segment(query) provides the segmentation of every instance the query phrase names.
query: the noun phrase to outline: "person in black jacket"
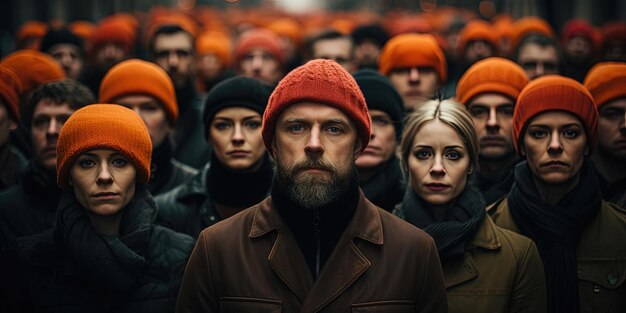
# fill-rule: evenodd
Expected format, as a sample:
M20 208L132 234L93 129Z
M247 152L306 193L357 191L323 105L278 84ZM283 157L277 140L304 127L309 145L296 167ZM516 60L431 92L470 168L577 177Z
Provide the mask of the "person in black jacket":
M87 87L73 80L64 80L44 84L36 89L22 115L22 124L27 126L35 155L19 174L19 183L4 190L0 193L0 259L5 245L13 238L36 234L54 226L54 220L60 197L60 191L56 183L56 146L60 130L64 123L77 109L95 102L94 97Z
M176 231L196 237L203 229L235 214L242 210L263 200L269 193L274 172L273 165L265 148L261 134L261 119L270 95L272 88L253 78L237 76L216 85L208 95L203 115L206 136L213 149L211 161L191 181L155 198L159 208L158 221Z
M35 312L173 312L183 268L195 242L190 237L153 224L156 213L156 205L146 186L150 176L150 162L152 146L148 131L140 118L130 110L117 105L94 104L77 111L65 124L60 135L57 150L57 182L63 190L54 228L41 234L20 238L10 244L10 257L16 261L5 276L12 284L3 293L7 306L4 311ZM114 128L115 136L110 135Z
M371 139L368 145L355 161L359 174L359 184L367 198L376 205L390 212L394 209L395 205L401 202L405 190L406 182L396 155L396 150L402 131L403 104L402 99L388 79L374 70L364 69L353 74L355 79L365 98L372 121Z
M139 115L147 127L153 144L151 178L147 185L148 189L154 196L168 191L179 185L188 181L196 174L197 170L181 163L174 159L175 144L172 140L172 133L179 116L179 108L176 101L175 90L172 81L165 71L155 64L137 59L132 59L117 64L105 75L100 86L99 101L103 103L115 103L131 109Z

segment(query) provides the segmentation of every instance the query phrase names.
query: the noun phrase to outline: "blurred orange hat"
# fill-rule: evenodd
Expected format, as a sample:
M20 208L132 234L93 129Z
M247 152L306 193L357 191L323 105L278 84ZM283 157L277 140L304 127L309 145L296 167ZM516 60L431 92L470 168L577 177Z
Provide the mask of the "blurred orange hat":
M27 49L23 49L14 52L8 55L0 61L4 65L8 66L19 78L23 88L22 92L27 92L33 90L42 84L52 81L62 80L66 78L66 74L62 68L52 57L45 53L35 50Z
M32 20L24 23L19 29L16 36L18 48L39 49L39 43L40 39L44 37L48 30L48 27L46 23L39 21ZM28 38L35 38L39 39L39 41L36 41L28 46L23 46Z
M302 26L298 22L293 19L289 18L281 18L272 22L267 25L267 29L271 30L277 35L290 38L296 45L299 45L301 41L303 33L302 30Z
M551 26L544 20L538 17L532 16L531 16L518 19L513 26L513 34L512 38L511 47L515 49L522 40L525 37L532 34L540 34L552 38L554 37L554 32Z
M468 22L460 33L459 38L458 48L460 52L465 51L467 44L472 41L485 41L489 43L494 49L497 49L497 45L494 31L488 23L481 20L473 20Z
M446 60L443 52L434 36L427 34L402 34L394 37L389 40L382 49L379 58L379 71L384 75L388 75L393 68L402 67L411 67L415 66L422 67L433 67L439 75L440 82L445 82L447 79L447 69Z
M7 66L3 64L0 64L0 98L4 99L4 102L7 103L7 110L12 120L19 123L20 119L19 102L19 96L22 91L22 86L21 81L17 75Z
M256 48L260 48L265 50L274 56L280 64L284 64L284 57L279 37L270 30L262 28L255 28L257 29L252 29L245 32L241 35L234 51L235 57L235 61L238 62L248 52Z
M113 43L120 45L125 51L129 52L133 50L136 36L135 30L130 27L127 23L120 20L112 19L99 24L94 32L88 41L88 53L92 53L104 44Z
M619 98L626 97L626 63L618 62L603 62L597 64L591 68L584 80L584 85L594 97L596 105L600 106L612 100Z
M95 31L97 27L95 23L89 22L90 21L78 20L80 21L76 21L69 23L68 28L71 32L80 37L86 42L92 36Z
M200 56L208 54L214 54L221 62L223 64L227 66L231 64L232 42L229 36L219 32L213 31L209 31L201 34L196 38L195 47L196 54Z
M468 105L471 100L480 94L489 93L495 93L504 95L515 102L522 89L528 84L529 80L523 69L517 64L507 59L496 57L490 57L477 62L470 67L463 75L458 82L456 94L456 99L464 105Z

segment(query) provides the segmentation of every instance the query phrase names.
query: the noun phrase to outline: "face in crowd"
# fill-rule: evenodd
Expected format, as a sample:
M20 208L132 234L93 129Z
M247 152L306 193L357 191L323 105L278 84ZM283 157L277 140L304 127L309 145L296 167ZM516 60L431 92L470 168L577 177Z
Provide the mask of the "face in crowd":
M549 45L542 46L536 43L527 43L522 46L519 51L517 62L524 70L530 80L532 80L545 75L558 74L560 73L558 52L555 46Z
M439 88L439 79L438 75L433 67L397 67L399 68L394 68L388 76L393 85L401 96L404 102L405 108L413 108L422 103L433 98L437 89Z
M475 125L480 147L480 154L481 158L495 160L507 157L514 153L514 149L511 136L513 115L514 111L514 102L510 99L502 95L494 93L486 93L477 96L469 102L468 107L473 119Z
M154 39L153 47L155 58L155 62L168 73L173 82L175 87L178 88L185 86L189 81L194 69L193 65L194 57L194 49L192 36L184 31L158 34Z
M336 61L340 65L347 71L351 73L355 71L356 67L354 59L354 45L350 37L339 37L335 38L321 39L312 44L312 59L328 59Z
M340 110L323 104L306 102L292 105L286 108L278 118L275 128L275 138L273 142L273 154L276 160L277 172L277 179L281 181L284 186L288 186L287 194L296 202L309 209L317 208L335 202L349 188L351 179L356 173L354 162L361 145L357 139L357 130L354 124L348 116Z
M282 76L281 66L278 60L269 52L263 49L257 48L246 53L240 61L239 66L241 75L254 78L264 83L272 85L276 84Z
M377 169L390 159L395 152L395 150L397 143L396 134L392 118L385 112L381 110L369 110L371 118L371 135L369 144L356 160L356 165L359 170L366 169Z
M31 142L34 150L35 162L41 166L46 170L53 172L56 167L56 153L57 143L60 131L64 124L75 111L68 103L57 103L50 99L45 98L35 105L31 125Z
M598 130L598 151L604 156L614 160L626 160L626 98L620 98L606 103L599 107Z
M259 167L266 151L261 134L262 116L256 111L248 108L235 106L225 108L217 112L210 123L208 138L213 147L213 151L219 161L227 167L234 170L254 170Z
M124 96L113 101L115 103L126 107L132 110L141 117L147 128L154 147L156 147L163 143L172 131L172 128L167 119L167 115L162 105L153 97L146 95L131 95L127 96Z

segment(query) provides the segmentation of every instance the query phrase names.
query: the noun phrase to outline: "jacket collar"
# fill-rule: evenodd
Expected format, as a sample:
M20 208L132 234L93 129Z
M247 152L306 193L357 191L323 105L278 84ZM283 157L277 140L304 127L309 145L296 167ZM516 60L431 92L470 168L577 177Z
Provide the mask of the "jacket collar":
M277 275L296 295L303 303L301 312L316 312L338 297L365 272L372 264L360 250L359 245L353 238L359 238L375 245L382 245L384 241L381 218L377 208L360 192L359 201L354 215L322 269L317 280L314 280L302 253L294 253L299 247L289 229L281 218L270 197L263 201L258 207L254 215L249 235L251 239L265 236L277 231L276 239L268 257L269 265Z
M207 174L210 167L210 163L207 163L188 183L184 184L182 188L176 197L178 201L179 200L184 199L191 196L203 196L208 197L207 180Z
M496 250L500 248L501 244L498 237L496 232L496 228L495 224L488 214L486 215L484 221L480 227L477 231L473 239L469 243L470 246L480 247L486 249L492 250Z

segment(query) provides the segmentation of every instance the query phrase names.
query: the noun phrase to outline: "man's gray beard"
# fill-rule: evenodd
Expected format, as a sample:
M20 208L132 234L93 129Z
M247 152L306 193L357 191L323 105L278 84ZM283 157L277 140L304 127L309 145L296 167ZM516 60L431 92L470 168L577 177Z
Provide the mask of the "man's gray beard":
M342 196L349 190L352 178L356 173L356 168L352 159L352 164L344 171L337 167L321 160L308 158L307 160L288 167L282 165L282 160L276 155L276 178L280 188L285 188L285 193L290 200L307 210L319 209L339 201ZM304 170L312 168L321 169L330 172L330 177L314 175L309 175L302 177L297 176Z

